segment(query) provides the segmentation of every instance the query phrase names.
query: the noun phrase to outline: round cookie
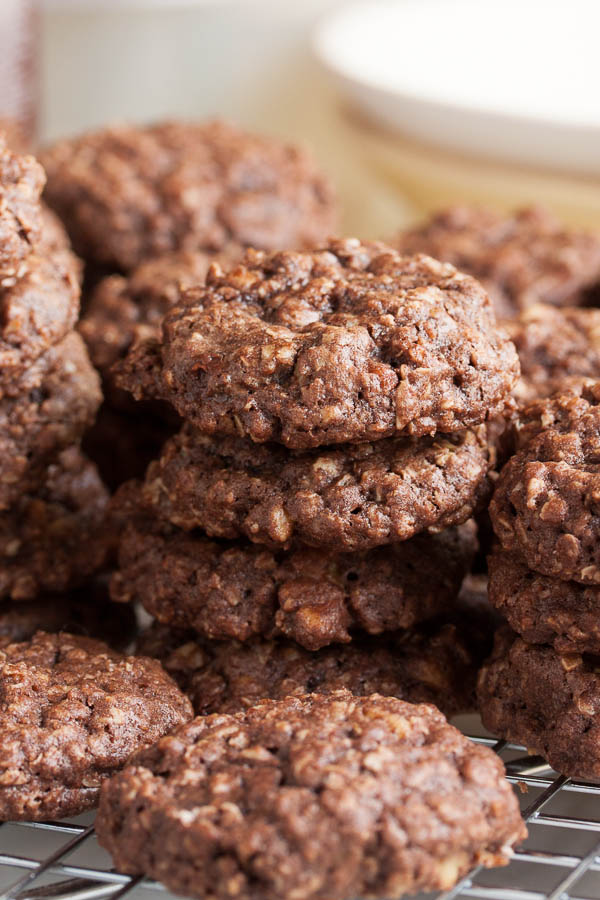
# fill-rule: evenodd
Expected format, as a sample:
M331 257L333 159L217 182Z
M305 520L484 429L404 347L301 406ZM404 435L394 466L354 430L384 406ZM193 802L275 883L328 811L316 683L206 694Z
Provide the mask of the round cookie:
M23 262L15 276L6 277L0 281L0 385L5 386L21 375L39 356L65 337L75 324L79 311L80 289L80 264L68 248L60 245L60 230L53 220L46 237L43 231L40 242Z
M337 552L363 550L408 539L425 530L435 532L466 521L485 500L488 491L487 474L494 464L494 449L488 445L485 426L454 434L420 439L388 439L372 443L292 453L277 445L255 445L238 438L208 438L186 425L166 444L160 459L150 465L143 488L143 502L159 516L186 530L201 528L212 537L233 538L245 535L254 542L273 547L289 546L293 538L316 547L334 547Z
M47 150L40 156L48 177L45 198L65 223L77 252L87 260L125 272L130 271L145 259L175 250L222 250L232 242L268 249L281 246L311 247L336 229L336 206L331 187L308 153L297 147L247 133L223 122L191 123L171 121L143 127L125 126L106 129L62 141Z
M35 494L23 494L12 508L0 516L0 598L29 601L44 592L61 592L76 587L103 565L114 537L107 521L108 496L94 466L73 446L62 452L57 462L48 468L43 486Z
M46 595L31 601L0 601L0 639L8 638L12 642L21 642L29 639L39 630L52 633L67 632L105 641L114 649L123 650L130 645L136 634L137 622L133 607L115 603L110 601L105 579L97 578L80 589L63 594Z
M595 233L567 229L545 209L527 208L508 216L489 210L465 207L455 207L439 212L423 225L400 234L393 242L402 253L426 253L438 259L449 262L480 280L488 292L499 316L513 317L537 302L560 306L588 305L599 300L597 296L600 283L600 239Z
M37 632L29 641L13 644L9 637L0 639L0 820L32 820L57 819L78 814L96 805L101 783L125 764L132 752L150 744L191 717L191 705L157 661L139 657L124 657L99 641L65 633L53 634Z
M167 888L187 896L271 900L284 898L341 900L358 896L395 898L408 892L449 888L475 864L502 865L509 860L513 845L527 835L513 790L503 776L503 764L491 750L474 744L453 728L435 708L382 697L357 698L344 692L264 702L240 714L199 717L133 758L129 766L103 786L96 828L100 844L109 850L119 871L146 874L163 882Z
M492 648L492 615L457 604L442 618L384 636L355 638L350 645L328 647L312 653L290 640L213 641L201 638L192 631L182 631L154 623L138 640L137 652L157 658L190 698L197 715L238 712L265 699L281 699L292 695L301 697L312 692L324 694L340 689L347 689L357 696L367 696L373 693L396 697L412 703L432 703L448 716L475 709L475 678L480 666Z
M180 298L180 291L204 282L209 266L214 262L224 265L233 264L242 256L243 249L233 245L221 253L202 251L179 251L146 260L127 277L114 275L103 279L93 291L78 328L88 347L93 364L101 373L111 404L121 406L123 402L122 392L114 387L110 371L112 366L126 355L129 348L135 341L147 337L159 338L162 319L166 313Z
M313 253L247 251L243 264L226 273L215 267L209 271L206 285L190 289L164 319L159 394L204 433L238 434L259 442L273 440L299 450L334 443L370 441L398 434L419 436L436 432L453 432L480 423L501 411L519 372L515 348L498 328L487 296L477 281L427 257L403 257L385 245L349 239L333 241ZM123 370L122 383L137 397L144 390L145 372L139 377L131 364Z
M493 734L524 745L530 752L543 756L557 772L576 778L597 780L600 776L600 723L597 719L600 695L599 658L593 655L561 654L549 646L527 644L505 627L497 636L493 654L481 670L478 683L478 701L483 723Z
M22 494L35 490L43 479L45 469L61 449L79 441L84 431L92 422L102 399L99 378L90 362L82 340L76 333L71 333L59 343L53 346L17 379L5 385L0 384L0 510L7 510Z
M267 637L286 636L310 650L350 640L359 632L374 634L406 628L451 608L476 550L476 542L472 523L434 535L419 535L410 541L357 554L341 554L300 546L276 552L247 543L215 542L198 533L187 534L152 519L146 512L125 507L120 510L126 525L120 540L119 571L112 578L111 591L114 600L141 602L146 610L159 621L180 628L190 628L209 638L247 640L258 634Z
M600 378L600 309L564 308L559 309L546 305L538 304L524 311L518 319L504 322L503 325L516 347L521 367L521 377L513 391L513 395L521 406L552 395L577 379L588 378Z
M582 386L580 394L568 393L534 405L526 410L519 438L521 446L501 471L490 507L490 514L494 530L504 549L518 553L530 568L544 575L585 584L600 584L600 437L600 382Z
M505 618L513 630L519 634L530 644L551 644L558 653L600 653L600 588L596 586L585 586L572 581L565 581L541 575L527 568L514 553L497 549L488 557L489 573L489 598L491 603Z
M15 277L23 261L30 253L33 245L39 241L41 226L40 196L46 179L42 168L32 156L19 156L9 149L4 134L0 133L0 284L4 278Z

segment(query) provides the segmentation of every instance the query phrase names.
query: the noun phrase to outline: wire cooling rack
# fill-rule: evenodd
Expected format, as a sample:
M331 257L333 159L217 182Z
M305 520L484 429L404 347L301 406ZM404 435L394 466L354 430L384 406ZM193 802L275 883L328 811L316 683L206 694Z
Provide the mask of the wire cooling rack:
M523 748L484 735L478 721L471 717L457 723L473 740L491 747L501 756L507 767L508 776L519 796L524 817L528 824L529 838L516 852L510 865L499 869L476 869L446 893L421 896L438 900L453 900L460 897L488 900L600 900L600 785L575 781L553 773L539 757L526 756ZM7 900L113 900L126 896L131 900L168 900L172 896L159 884L148 879L134 878L112 870L109 857L98 845L94 834L93 816L69 822L25 823L0 823L0 899Z

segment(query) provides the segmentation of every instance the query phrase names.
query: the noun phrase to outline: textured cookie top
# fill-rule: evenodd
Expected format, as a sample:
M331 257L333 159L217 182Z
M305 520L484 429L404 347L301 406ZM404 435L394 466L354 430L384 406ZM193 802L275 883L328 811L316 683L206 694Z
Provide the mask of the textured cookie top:
M242 248L233 246L220 253L197 251L178 251L144 261L129 277L114 275L103 279L95 289L86 306L79 327L88 347L92 361L102 374L105 386L112 388L111 366L124 357L133 342L149 337L159 338L161 321L167 311L179 301L182 290L204 282L210 264L215 260L226 265L232 263L242 255ZM115 399L111 391L111 402Z
M496 548L488 558L489 576L489 598L491 603L509 623L512 629L523 637L528 644L550 644L560 654L577 653L600 653L600 585L583 585L542 575L524 566L516 554Z
M113 127L61 142L48 149L41 157L48 176L45 198L65 223L77 252L87 260L128 272L145 259L175 250L221 250L231 242L263 248L312 246L336 229L336 209L331 187L308 153L298 147L247 133L223 122L204 123L164 122L149 127Z
M293 538L315 546L333 547L339 551L363 549L405 540L426 529L436 531L466 521L487 496L487 473L494 463L494 454L488 443L485 426L449 435L414 440L392 438L370 443L292 453L275 444L254 445L240 438L208 438L187 425L165 445L161 458L149 466L143 488L144 502L160 516L186 530L201 528L211 536L233 538L244 535L254 542L276 547L289 545Z
M41 225L41 212L40 197L45 181L43 169L32 156L18 156L9 150L4 135L0 132L0 282L5 278L15 275L24 259L30 254L33 244L37 243L40 237Z
M275 440L297 449L334 443L374 440L399 433L417 435L456 431L482 422L501 408L519 373L514 347L498 329L487 295L473 279L427 257L403 257L385 245L348 239L330 242L325 248L311 253L281 252L270 254L248 251L243 264L225 274L215 266L208 274L206 286L188 290L164 321L161 376L163 396L204 432L239 434L258 442ZM141 390L134 368L127 386L136 394Z
M237 712L266 699L282 699L291 695L300 697L312 692L327 693L340 689L362 696L378 693L416 703L433 703L448 716L473 709L476 673L492 646L492 614L457 603L436 620L388 635L357 638L349 645L328 647L316 652L307 651L293 641L254 639L248 642L207 640L190 631L176 630L156 623L141 636L137 652L158 658L192 701L196 714Z
M21 264L15 274L0 279L0 384L4 386L23 373L39 356L64 337L75 324L79 311L81 266L69 248L65 232L53 215L47 211L42 211L42 229L39 241Z
M512 392L521 406L539 399L548 397L580 378L600 378L600 310L569 307L560 309L540 304L527 309L517 320L504 322L503 325L516 347L521 367L521 378Z
M128 872L147 872L177 892L202 897L209 891L217 898L304 898L391 897L421 889L448 888L476 861L489 866L507 861L511 846L525 835L515 796L503 775L502 763L489 749L473 744L450 725L435 708L383 697L355 698L345 691L332 694L263 702L244 713L197 718L145 752L137 754L127 768L103 787L97 826L99 842L111 852L116 866Z
M78 442L86 428L91 425L102 398L99 377L91 364L82 340L77 334L71 333L36 360L21 376L4 385L0 382L0 510L6 509L19 499L21 494L35 490L43 480L44 470L66 446Z
M476 548L474 522L433 535L423 534L405 542L360 553L343 553L295 545L290 551L273 551L245 542L215 542L196 532L187 534L154 519L147 510L124 503L125 489L119 494L120 514L127 524L120 538L119 571L112 578L111 591L116 600L141 603L150 614L165 624L192 629L209 638L247 640L256 635L291 638L311 651L334 643L347 642L365 632L373 634L405 628L453 608L464 575L469 570Z
M9 597L14 600L28 600L45 591L60 592L75 587L104 564L114 537L107 523L108 494L94 466L73 446L62 452L57 461L48 468L42 487L35 493L21 495L11 509L0 517L0 598Z
M600 584L600 521L598 505L600 494L600 383L581 386L581 392L564 394L525 409L520 435L521 447L501 471L490 507L490 514L494 530L504 548L519 553L530 568L543 574L586 584Z
M94 805L101 781L124 764L134 750L148 745L175 726L191 718L190 704L156 661L145 658L123 657L101 642L64 633L54 634L38 632L30 641L12 644L8 637L0 640L0 817L34 819L71 813Z
M484 725L495 735L523 744L533 753L540 754L560 773L576 778L597 780L600 776L600 723L598 719L600 696L600 657L586 654L558 653L550 647L529 645L505 628L497 636L493 654L481 670L478 685L478 700Z
M600 284L600 239L596 234L564 228L547 210L539 208L523 209L508 217L485 209L454 207L436 214L427 224L399 235L393 242L404 253L422 252L451 263L479 279L488 291L499 316L512 317L535 303L546 303L558 306L587 305Z

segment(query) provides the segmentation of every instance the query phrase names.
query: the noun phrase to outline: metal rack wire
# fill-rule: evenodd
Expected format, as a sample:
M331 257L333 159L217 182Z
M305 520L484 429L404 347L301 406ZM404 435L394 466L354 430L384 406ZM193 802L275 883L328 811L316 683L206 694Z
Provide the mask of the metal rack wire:
M509 778L520 796L523 813L529 828L529 839L516 853L509 867L492 870L477 868L451 890L437 896L436 900L453 900L460 897L488 900L600 900L600 785L574 781L551 772L541 758L525 756L523 748L487 737L468 734L472 739L492 747L505 761ZM131 877L113 870L108 857L97 844L92 821L54 823L0 823L0 897L5 900L115 900L127 896L129 900L156 899L156 891L162 891L161 900L167 900L170 896L160 884L146 879ZM23 846L31 850L31 855L22 855Z

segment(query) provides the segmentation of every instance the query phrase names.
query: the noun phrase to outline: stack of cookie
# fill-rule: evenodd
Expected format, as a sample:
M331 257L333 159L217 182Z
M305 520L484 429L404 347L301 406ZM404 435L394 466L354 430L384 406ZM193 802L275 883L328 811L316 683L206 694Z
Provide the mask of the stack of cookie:
M498 635L494 654L482 671L479 684L479 701L484 723L495 733L517 741L545 757L560 773L587 778L600 778L600 738L598 658L600 654L600 521L598 515L600 484L598 465L600 449L600 382L581 380L552 398L538 401L527 408L519 420L516 452L501 472L489 512L499 544L489 559L489 592L492 603L504 614L510 625Z
M107 539L103 534L108 497L93 465L80 452L79 445L83 433L93 420L101 399L99 380L79 335L73 329L79 312L79 264L70 249L66 235L52 213L42 207L40 197L44 181L43 170L33 158L15 156L0 139L0 302L2 313L0 329L0 600L31 600L43 592L61 592L79 584L105 561Z
M170 402L185 422L148 470L143 483L123 486L117 500L126 523L111 592L117 600L140 601L161 624L187 631L176 636L159 631L149 638L185 684L203 684L192 691L202 712L238 702L215 689L212 703L207 685L228 679L237 666L240 683L231 694L278 694L282 678L299 692L323 683L434 701L455 713L473 688L473 642L485 653L484 640L470 641L457 613L457 596L475 547L471 516L485 498L494 457L486 424L501 414L519 372L515 348L498 328L486 293L475 280L427 257L404 258L387 246L350 240L333 241L317 252L248 252L242 264L226 272L216 265L209 272L206 285L188 289L165 319L161 334L136 344L119 368L118 383L139 398ZM256 690L249 687L261 666L266 669ZM335 651L335 645L350 643L357 653ZM414 665L422 646L435 648ZM448 661L445 671L439 664L441 645ZM407 665L387 666L392 654ZM232 642L227 649L211 644L215 640Z
M86 292L81 330L94 364L102 375L105 403L86 445L110 487L142 473L180 423L166 404L137 404L115 386L110 370L137 337L155 333L166 311L178 297L179 287L202 282L211 262L232 263L240 258L246 245L268 250L283 245L294 249L313 246L335 231L337 212L332 188L307 152L293 145L254 135L222 122L195 123L167 122L149 126L109 128L58 143L41 156L48 176L45 199L62 219L76 250L86 263Z

